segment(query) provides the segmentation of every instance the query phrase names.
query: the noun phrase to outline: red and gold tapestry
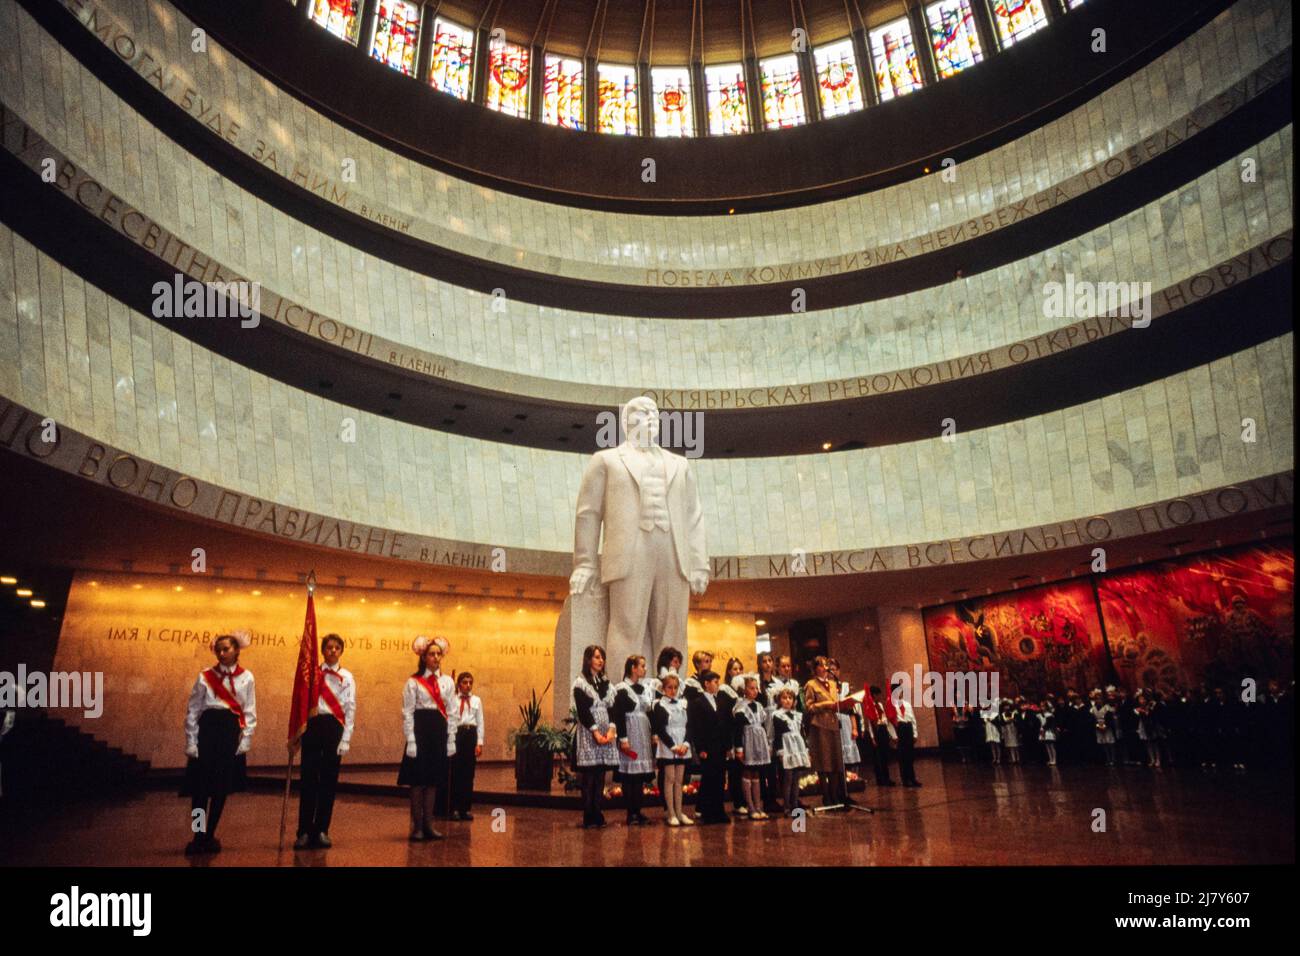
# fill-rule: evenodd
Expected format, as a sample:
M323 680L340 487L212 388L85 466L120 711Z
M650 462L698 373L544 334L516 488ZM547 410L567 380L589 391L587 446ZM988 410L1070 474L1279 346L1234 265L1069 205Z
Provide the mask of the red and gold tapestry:
M1073 580L927 608L923 617L932 669L941 673L975 671L998 672L1000 697L1023 695L1038 702L1047 692L1057 694L1072 686L1082 691L1102 683L1107 674L1107 661L1092 587L1088 580Z
M1294 553L1291 541L1186 557L1097 577L1098 592L1112 658L1121 681L1131 690L1150 685L1163 690L1202 683L1233 685L1250 676L1261 690L1270 677L1290 679L1293 663L1294 631Z

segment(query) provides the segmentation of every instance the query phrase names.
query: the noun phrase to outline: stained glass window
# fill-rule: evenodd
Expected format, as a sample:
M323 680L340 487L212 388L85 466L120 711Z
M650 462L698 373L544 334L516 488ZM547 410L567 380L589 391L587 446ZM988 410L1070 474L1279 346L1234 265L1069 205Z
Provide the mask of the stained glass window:
M710 135L728 135L748 132L750 128L748 111L747 92L743 66L738 63L726 65L710 66L705 68L708 112L708 127Z
M431 53L430 83L436 89L462 99L468 99L470 95L474 42L474 30L437 17L434 23L434 37Z
M846 39L814 49L814 54L821 110L824 117L839 116L862 109L864 104L856 60L851 39Z
M579 59L547 54L544 60L542 122L578 130L585 130L584 91L584 73L583 62Z
M886 101L911 92L921 87L920 67L912 39L910 24L906 18L901 18L869 32L869 42L873 63L876 87L882 101Z
M358 42L360 22L361 0L311 0L312 4L310 19L334 35L341 38L354 45Z
M969 0L941 0L926 7L926 15L932 47L935 55L937 73L940 78L949 77L981 61L984 57L979 42L977 30Z
M689 69L683 68L654 68L651 72L653 103L654 135L664 137L679 137L690 136L694 133Z
M1002 47L1010 46L1035 32L1047 24L1047 17L1042 0L996 0L992 5L993 17Z
M489 41L489 53L486 104L489 108L512 116L528 118L530 54L528 47L499 38Z
M602 64L597 67L598 77L598 105L597 130L602 133L626 135L636 135L639 131L638 91L637 72L636 67Z
M420 16L420 6L403 0L380 0L377 12L376 28L371 53L372 57L409 76L414 74L416 67L416 56Z
M762 88L762 100L765 129L771 129L792 127L804 124L807 119L799 60L794 53L760 61L759 66Z

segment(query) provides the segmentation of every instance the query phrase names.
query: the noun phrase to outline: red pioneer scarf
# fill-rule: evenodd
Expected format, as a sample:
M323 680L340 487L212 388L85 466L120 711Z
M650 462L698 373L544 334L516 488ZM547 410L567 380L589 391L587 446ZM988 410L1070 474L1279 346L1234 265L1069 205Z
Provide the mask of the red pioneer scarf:
M223 702L236 716L241 729L245 728L246 720L244 712L236 697L223 683L224 678L229 677L233 688L233 679L243 673L244 669L237 665L234 671L228 675L221 672L215 667L204 671L203 676L209 687L217 698Z
M322 667L320 670L321 680L319 687L320 699L324 701L335 718L342 724L346 724L344 711L337 697L330 687L326 678L333 677L343 684L343 678L339 673Z
M427 678L422 675L417 675L413 678L428 691L445 720L447 716L447 710L440 691L437 675L432 675L432 678Z

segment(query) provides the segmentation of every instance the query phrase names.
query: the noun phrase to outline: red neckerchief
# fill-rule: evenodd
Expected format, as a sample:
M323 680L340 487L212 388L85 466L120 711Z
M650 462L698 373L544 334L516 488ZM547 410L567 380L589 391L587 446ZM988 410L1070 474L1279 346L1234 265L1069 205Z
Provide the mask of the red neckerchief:
M431 675L432 679L421 675L415 675L413 679L427 690L434 701L444 720L447 716L447 710L441 694L437 675Z
M342 724L346 725L345 715L342 707L337 697L329 686L327 677L333 677L343 684L343 676L335 671L322 667L320 671L322 679L320 685L320 697L325 703L335 718Z
M459 713L463 715L467 706L471 701L471 695L465 695L460 695L461 704Z
M234 678L243 673L244 669L237 664L234 671L228 674L222 672L215 666L203 672L203 677L213 693L237 718L241 729L245 728L246 722L245 714L234 693ZM230 680L230 689L228 690L223 682L224 678Z

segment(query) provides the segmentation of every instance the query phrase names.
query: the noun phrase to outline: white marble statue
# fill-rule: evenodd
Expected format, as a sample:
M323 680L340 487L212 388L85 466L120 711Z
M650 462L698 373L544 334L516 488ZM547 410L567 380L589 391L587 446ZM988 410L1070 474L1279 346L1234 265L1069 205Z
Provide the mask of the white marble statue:
M608 622L604 644L610 673L620 674L627 655L645 655L652 664L662 646L676 646L687 660L687 622L690 594L704 594L710 579L703 515L694 476L688 460L659 446L659 410L652 399L640 396L627 403L620 415L625 440L616 447L596 452L584 472L577 500L573 573L570 579L570 594L575 597L588 591L596 576L607 590Z

